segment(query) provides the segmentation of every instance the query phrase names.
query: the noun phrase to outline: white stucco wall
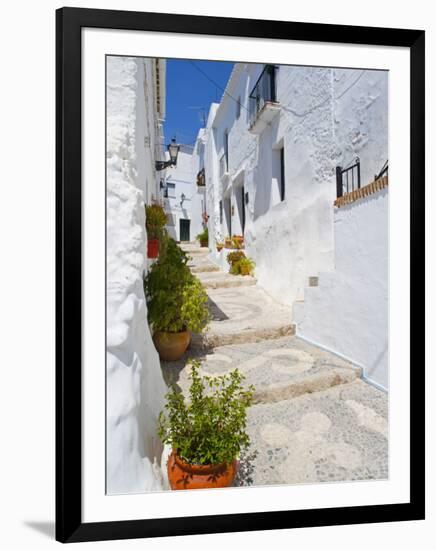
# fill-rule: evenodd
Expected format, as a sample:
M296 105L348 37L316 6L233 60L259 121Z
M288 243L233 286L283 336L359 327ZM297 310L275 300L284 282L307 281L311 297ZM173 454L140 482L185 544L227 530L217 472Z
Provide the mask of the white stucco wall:
M294 307L294 320L297 324L297 334L347 357L364 368L364 376L385 388L388 389L388 190L386 189L335 210L334 217L335 257L335 269L331 273L320 273L318 286L304 289L304 303L297 303Z
M147 320L147 309L143 291L142 275L145 267L146 245L144 202L156 189L156 175L153 168L154 152L159 144L155 142L158 131L148 132L154 106L151 59L107 57L107 388L107 490L110 494L161 490L161 483L156 462L161 453L161 447L156 432L156 418L163 406L166 388L161 373L159 359L152 342ZM144 144L144 136L150 139L149 145Z
M242 185L249 196L245 217L245 231L246 253L256 261L256 276L260 284L275 298L289 305L302 297L309 277L333 268L333 202L336 195L335 166L347 166L359 155L362 168L362 185L369 183L387 160L387 73L382 71L340 70L327 68L280 66L277 72L277 98L281 106L280 112L259 136L249 133L248 97L264 66L253 64L236 64L219 107L212 107L206 146L206 166L210 174L207 191L208 213L215 212L209 223L212 244L230 233L225 201L230 199L233 212L231 219L231 234L241 234L241 193ZM285 151L285 200L280 202L277 181L276 152L281 146ZM219 162L224 150L224 134L227 130L229 147L228 180L219 178ZM223 201L223 223L219 219L219 200ZM240 99L242 106L238 119L236 102L231 98Z

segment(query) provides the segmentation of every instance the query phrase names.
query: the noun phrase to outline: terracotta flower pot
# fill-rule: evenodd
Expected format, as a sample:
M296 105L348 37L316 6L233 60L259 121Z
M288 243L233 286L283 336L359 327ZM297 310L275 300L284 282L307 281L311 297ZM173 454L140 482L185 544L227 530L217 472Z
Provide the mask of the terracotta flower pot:
M244 265L240 265L239 268L241 276L242 275L250 275L251 268L248 266Z
M170 332L158 331L153 334L153 341L161 359L168 361L175 361L182 357L190 342L191 336L190 331L185 331L174 333Z
M228 487L232 485L238 469L238 463L236 459L231 464L225 463L210 465L191 465L182 460L177 454L174 449L170 455L167 463L168 477L171 489L176 490L196 489L219 488Z
M200 246L203 247L207 247L208 245L208 241L207 239L204 239L200 240Z
M153 259L158 257L159 249L159 243L158 239L149 239L147 242L147 257L151 259Z
M216 247L218 252L219 252L223 249L223 245L217 245Z

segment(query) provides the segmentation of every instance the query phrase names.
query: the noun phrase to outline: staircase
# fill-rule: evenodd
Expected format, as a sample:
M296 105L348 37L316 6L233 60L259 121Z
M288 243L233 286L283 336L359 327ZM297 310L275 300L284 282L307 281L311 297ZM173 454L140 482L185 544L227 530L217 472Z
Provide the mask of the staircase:
M237 367L245 376L244 385L255 385L254 403L248 412L247 427L252 446L241 458L236 485L262 485L369 479L386 479L388 472L387 422L387 395L362 381L360 369L335 355L310 344L295 336L295 326L290 319L297 319L304 307L304 301L296 302L293 309L278 303L257 285L254 277L238 277L221 272L208 258L209 251L194 245L182 245L190 257L189 266L201 281L207 292L212 320L208 331L203 335L193 335L190 347L181 361L161 365L167 381L176 382L184 393L188 392L190 366L187 359L195 358L201 362L201 373L213 376L225 374ZM308 283L308 292L318 292L319 277L311 277Z

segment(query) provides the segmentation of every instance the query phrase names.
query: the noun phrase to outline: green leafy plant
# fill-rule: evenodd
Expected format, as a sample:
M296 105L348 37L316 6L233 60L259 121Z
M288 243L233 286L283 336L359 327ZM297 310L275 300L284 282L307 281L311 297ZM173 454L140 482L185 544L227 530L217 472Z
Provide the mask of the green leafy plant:
M167 222L167 216L162 206L157 204L145 205L146 221L146 227L147 235L148 239L161 239L163 234L163 229Z
M237 275L239 274L244 275L251 275L255 267L255 263L251 258L243 257L237 261L232 264L230 269L230 273Z
M198 234L196 238L200 241L201 246L207 246L208 244L209 237L208 234L208 229L207 227L199 234Z
M188 257L172 238L166 236L163 241L159 258L152 266L144 281L144 288L148 309L148 319L154 331L179 332L186 330L194 332L200 332L205 329L210 319L210 315L207 305L207 295L200 282L191 272L187 265Z
M228 262L230 266L244 258L245 258L245 253L242 251L238 250L238 251L231 252L227 254L227 262Z
M246 431L247 409L252 402L254 387L243 388L244 375L236 369L223 376L212 377L199 374L200 365L198 361L191 361L189 400L173 387L167 395L165 409L160 414L158 424L158 432L162 442L172 446L183 460L190 464L211 464L230 463L238 456L241 450L249 446L250 440Z

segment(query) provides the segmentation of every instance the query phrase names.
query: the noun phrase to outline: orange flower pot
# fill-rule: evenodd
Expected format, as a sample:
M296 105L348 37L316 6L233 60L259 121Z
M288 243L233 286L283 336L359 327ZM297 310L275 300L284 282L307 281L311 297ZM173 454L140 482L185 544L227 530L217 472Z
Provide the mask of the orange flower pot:
M170 332L158 331L153 334L153 341L161 359L167 361L174 361L180 359L188 347L191 339L191 335L189 331L185 331L174 333Z
M174 449L170 455L168 460L167 467L169 483L172 490L204 489L213 488L222 488L231 486L237 473L238 465L238 461L236 460L229 464L225 463L212 465L191 465L187 463L178 456Z

